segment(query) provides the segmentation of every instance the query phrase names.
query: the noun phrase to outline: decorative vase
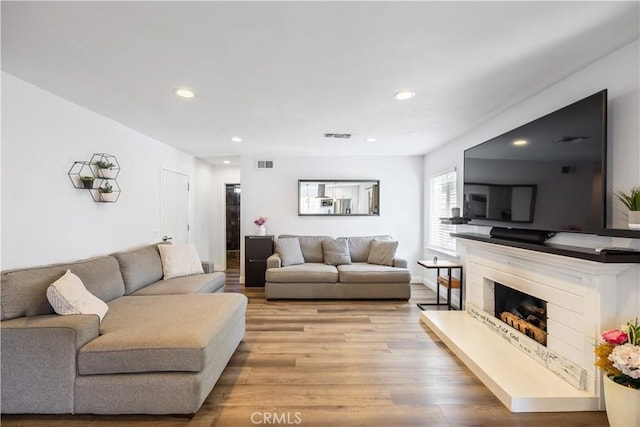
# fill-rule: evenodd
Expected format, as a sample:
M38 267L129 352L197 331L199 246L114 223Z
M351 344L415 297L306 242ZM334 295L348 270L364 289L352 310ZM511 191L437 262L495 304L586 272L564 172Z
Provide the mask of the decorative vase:
M265 236L266 234L266 229L265 225L258 225L256 228L256 235L261 236Z
M603 377L604 395L607 415L608 420L611 427L623 427L640 426L640 390L622 386L611 379L605 374Z
M116 198L116 194L112 192L111 193L101 192L101 200L105 202L114 202Z
M628 211L628 225L630 229L636 230L640 230L640 211Z
M117 176L117 171L116 169L106 168L98 168L98 176L102 178L113 179Z

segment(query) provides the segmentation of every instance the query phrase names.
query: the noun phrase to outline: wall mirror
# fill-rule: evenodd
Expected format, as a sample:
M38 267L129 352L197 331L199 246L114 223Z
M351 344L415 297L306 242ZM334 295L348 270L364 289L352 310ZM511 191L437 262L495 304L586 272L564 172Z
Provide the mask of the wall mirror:
M380 211L379 192L379 181L375 180L298 180L298 216L308 215L319 216L378 216Z

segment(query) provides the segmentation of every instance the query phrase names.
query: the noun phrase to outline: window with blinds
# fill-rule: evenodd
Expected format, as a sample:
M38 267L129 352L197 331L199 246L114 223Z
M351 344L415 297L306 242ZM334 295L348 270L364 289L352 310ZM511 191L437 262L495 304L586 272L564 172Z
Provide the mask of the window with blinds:
M434 247L443 249L449 251L455 252L456 248L456 240L449 235L455 231L454 225L440 223L440 218L445 217L451 217L451 208L456 206L456 170L430 178L430 231L429 244Z

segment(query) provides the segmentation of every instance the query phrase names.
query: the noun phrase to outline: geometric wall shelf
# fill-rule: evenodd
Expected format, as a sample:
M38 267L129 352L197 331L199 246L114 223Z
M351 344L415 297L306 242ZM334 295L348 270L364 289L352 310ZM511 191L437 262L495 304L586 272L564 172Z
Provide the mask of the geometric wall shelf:
M76 161L69 170L68 175L74 187L75 188L88 190L94 202L105 203L113 203L117 201L121 193L121 189L116 179L120 172L120 165L115 156L104 153L97 153L92 155L90 161Z

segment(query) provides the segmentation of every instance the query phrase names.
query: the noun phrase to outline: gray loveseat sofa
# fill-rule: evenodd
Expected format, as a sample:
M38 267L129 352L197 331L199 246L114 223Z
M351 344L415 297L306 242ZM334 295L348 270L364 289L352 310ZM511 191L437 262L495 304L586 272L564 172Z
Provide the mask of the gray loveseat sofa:
M283 242L298 239L303 259L289 265L283 262L282 254L277 252L267 259L265 293L266 299L410 299L411 294L410 282L411 276L406 259L397 255L389 256L388 261L372 260L370 256L372 245L381 242L395 243L389 235L373 236L341 237L337 239L329 236L305 236L281 235L276 242L276 251L279 241ZM336 258L332 253L327 251L327 246L332 247L337 243L342 243L341 248L347 248L345 254Z
M209 394L244 335L247 298L240 294L224 293L225 273L207 271L212 265L205 265L205 273L164 280L161 260L157 245L149 245L135 250L69 263L6 271L1 273L1 363L2 413L187 414L195 413ZM49 285L62 276L68 269L79 277L90 292L107 303L109 308L101 323L97 315L56 315L45 293Z

